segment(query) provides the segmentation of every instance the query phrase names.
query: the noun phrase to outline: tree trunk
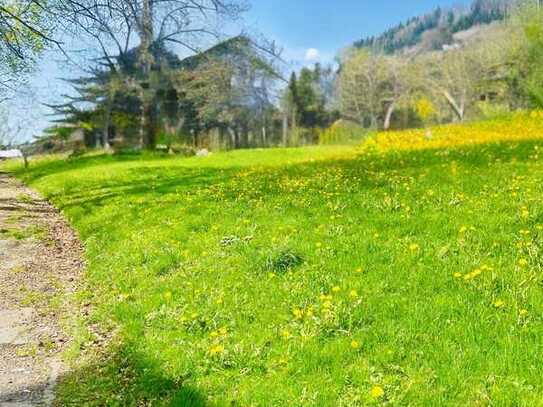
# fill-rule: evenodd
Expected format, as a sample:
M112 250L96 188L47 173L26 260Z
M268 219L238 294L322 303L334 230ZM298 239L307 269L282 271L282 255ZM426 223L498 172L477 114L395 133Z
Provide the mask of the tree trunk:
M288 115L285 113L283 113L282 128L282 143L285 148L288 144Z
M395 109L395 106L396 102L394 101L392 101L388 107L386 112L383 128L385 131L389 130L393 113Z
M448 103L457 117L460 122L463 122L464 119L465 107L463 102L459 105L448 91L442 91L442 92Z
M154 121L154 110L152 92L150 81L150 74L154 60L151 50L153 39L153 20L151 0L143 0L142 9L142 13L139 30L141 39L139 60L143 74L143 78L140 85L142 89L141 93L142 113L140 135L140 143L142 147L149 148L154 148L156 144L156 129Z
M144 109L143 113L145 117L145 138L144 142L145 148L149 149L153 149L156 147L157 135L155 108L154 103L148 102L144 104Z
M140 120L139 139L138 141L139 149L143 149L144 147L145 138L146 122L145 112L144 99L144 93L143 88L140 93L141 106L140 107Z
M375 114L371 114L370 119L370 128L373 130L377 130L378 128L378 123L377 116Z
M289 145L292 145L297 146L298 142L297 125L297 114L296 109L293 109L292 113L291 122L291 127Z
M102 134L102 145L105 150L108 151L111 149L109 142L109 131L111 119L111 111L110 104L108 103L104 122L104 126Z

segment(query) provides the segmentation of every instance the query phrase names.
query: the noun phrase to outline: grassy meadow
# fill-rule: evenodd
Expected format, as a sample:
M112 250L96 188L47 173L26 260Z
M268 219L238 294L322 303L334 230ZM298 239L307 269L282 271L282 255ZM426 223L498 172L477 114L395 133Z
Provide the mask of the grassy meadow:
M537 112L486 122L376 135L361 145L237 151L199 158L141 155L98 156L32 162L28 172L13 164L9 169L59 207L82 236L87 255L86 289L79 294L81 303L91 305L90 317L79 322L71 356L77 369L62 381L58 396L71 405L229 406L491 405L496 406L538 406L543 401L543 120ZM97 332L109 332L107 348L96 352Z

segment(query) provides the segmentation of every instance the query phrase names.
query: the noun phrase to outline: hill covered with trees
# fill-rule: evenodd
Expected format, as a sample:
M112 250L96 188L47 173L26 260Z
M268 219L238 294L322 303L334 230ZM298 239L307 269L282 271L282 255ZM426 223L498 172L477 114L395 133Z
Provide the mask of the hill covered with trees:
M439 50L448 45L455 45L455 34L468 30L476 26L483 25L502 20L506 17L508 11L513 4L515 0L475 0L469 8L460 8L460 7L445 9L439 7L432 12L421 16L414 17L387 30L383 34L362 39L355 42L354 47L359 48L372 48L390 54L399 52Z

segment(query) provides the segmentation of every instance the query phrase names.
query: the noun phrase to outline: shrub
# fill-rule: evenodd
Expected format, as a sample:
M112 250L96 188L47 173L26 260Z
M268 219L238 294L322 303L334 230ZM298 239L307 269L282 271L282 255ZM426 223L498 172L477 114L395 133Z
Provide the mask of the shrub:
M320 131L318 136L319 144L323 145L340 144L351 144L356 143L367 137L368 131L354 122L343 120L338 120L328 128Z

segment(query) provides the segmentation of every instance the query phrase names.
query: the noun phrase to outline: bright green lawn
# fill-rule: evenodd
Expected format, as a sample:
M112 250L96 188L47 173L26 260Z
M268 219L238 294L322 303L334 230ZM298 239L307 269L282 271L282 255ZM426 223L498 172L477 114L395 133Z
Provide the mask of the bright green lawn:
M84 299L96 307L91 321L116 332L106 358L74 371L60 386L60 397L76 405L116 405L229 406L353 406L374 404L443 406L483 405L504 406L543 404L543 171L542 140L453 150L360 155L355 147L337 147L235 152L203 158L103 157L35 163L29 172L17 174L59 206L80 233L87 247L89 291ZM93 337L80 335L79 343L84 350Z

